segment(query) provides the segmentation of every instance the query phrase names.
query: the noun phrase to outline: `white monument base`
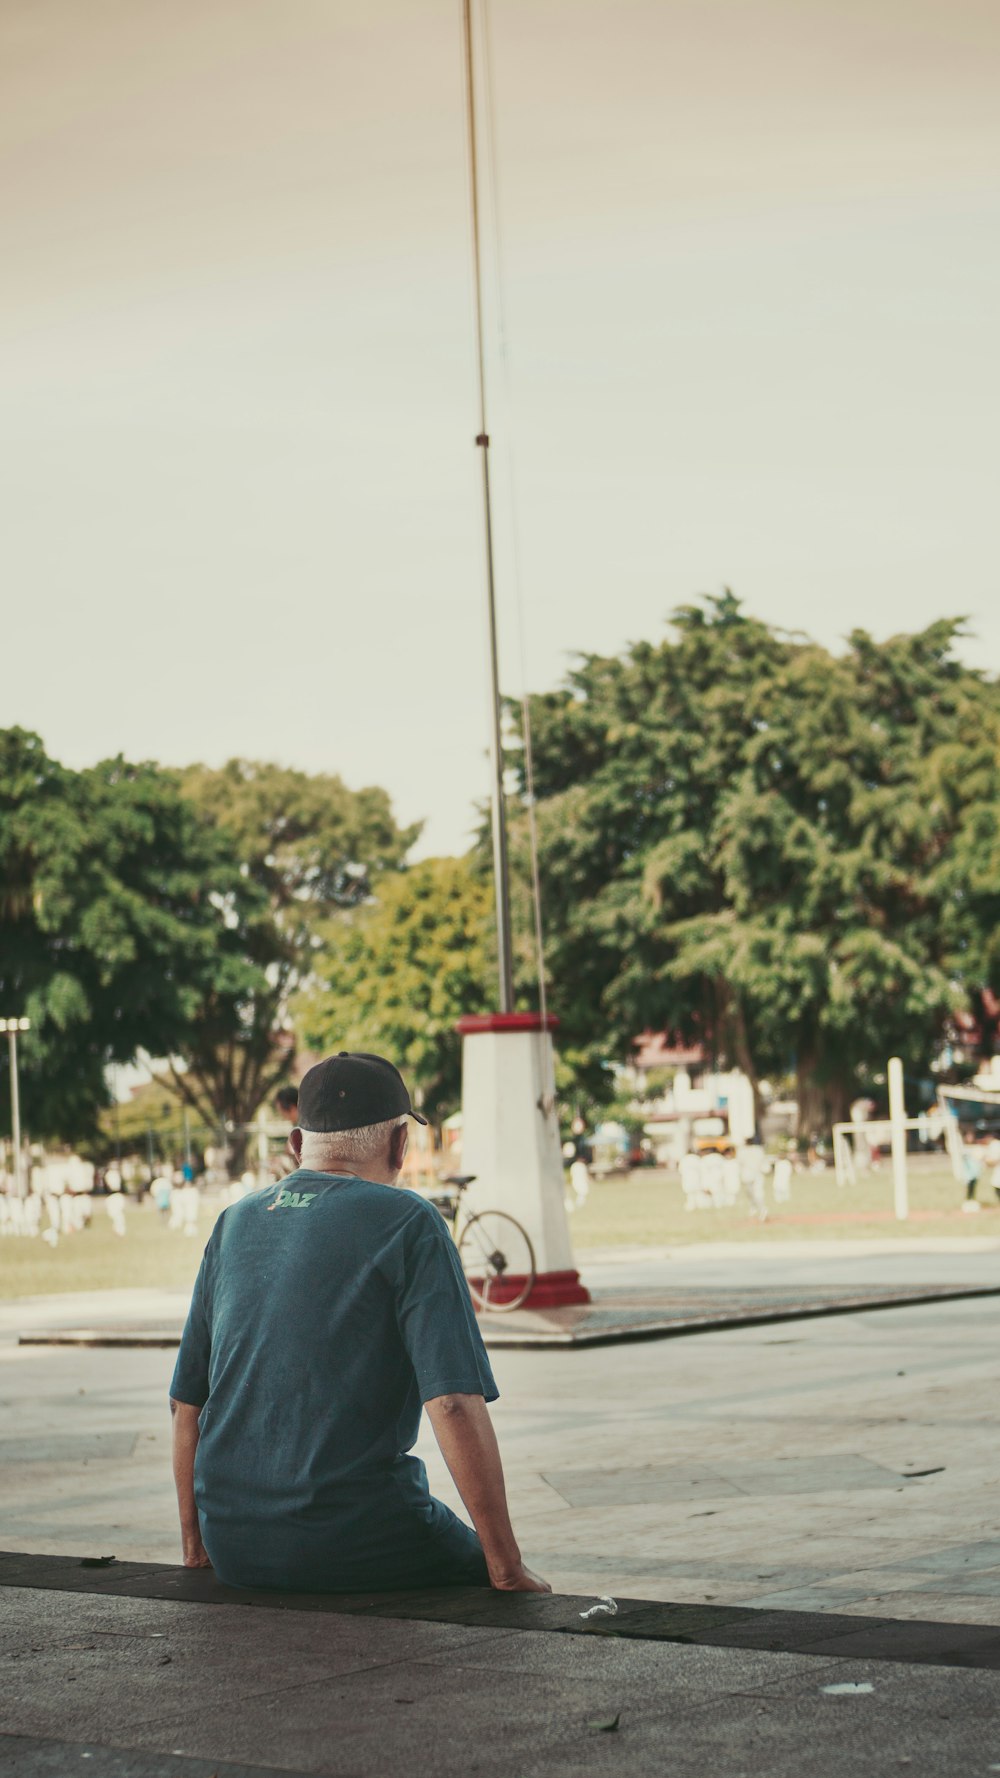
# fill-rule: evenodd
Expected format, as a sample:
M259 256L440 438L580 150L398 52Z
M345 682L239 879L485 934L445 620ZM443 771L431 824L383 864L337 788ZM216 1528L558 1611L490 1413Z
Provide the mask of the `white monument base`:
M552 1079L551 1028L557 1022L529 1012L465 1017L457 1025L463 1037L463 1106L462 1171L477 1177L466 1198L470 1211L501 1210L516 1218L530 1238L535 1255L536 1281L522 1307L540 1309L587 1303L591 1299L574 1265L565 1206L561 1145L556 1110L548 1099ZM504 1288L513 1297L524 1280L511 1277L493 1288L494 1300L503 1301Z

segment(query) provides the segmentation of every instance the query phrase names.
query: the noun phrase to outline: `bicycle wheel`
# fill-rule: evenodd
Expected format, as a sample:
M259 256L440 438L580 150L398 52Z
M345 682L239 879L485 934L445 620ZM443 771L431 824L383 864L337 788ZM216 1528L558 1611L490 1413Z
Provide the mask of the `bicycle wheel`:
M474 1303L478 1308L492 1312L507 1312L520 1307L528 1296L535 1281L536 1271L534 1252L528 1234L515 1219L503 1212L487 1210L471 1217L464 1226L459 1241L459 1255Z

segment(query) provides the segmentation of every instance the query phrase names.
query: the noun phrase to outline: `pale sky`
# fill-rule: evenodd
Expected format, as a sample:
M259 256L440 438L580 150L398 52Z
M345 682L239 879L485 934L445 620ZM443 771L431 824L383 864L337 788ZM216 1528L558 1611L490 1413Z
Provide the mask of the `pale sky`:
M428 818L423 852L464 846L475 799L487 792L483 595L458 0L0 0L0 231L4 260L0 378L3 718L39 730L54 755L79 766L116 751L178 763L247 753L389 787L400 819ZM980 0L491 0L511 401L504 400L493 325L490 354L505 687L521 690L506 464L513 463L529 684L555 685L575 650L607 652L658 634L671 607L729 583L756 614L834 643L856 624L884 633L968 612L967 658L1000 670L997 537L1000 269L1000 7Z

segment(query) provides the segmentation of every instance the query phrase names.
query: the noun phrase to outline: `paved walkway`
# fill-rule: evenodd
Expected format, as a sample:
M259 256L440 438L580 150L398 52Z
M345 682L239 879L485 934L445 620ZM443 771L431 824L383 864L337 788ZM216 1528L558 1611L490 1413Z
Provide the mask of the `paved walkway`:
M400 1771L422 1778L566 1778L627 1772L630 1778L759 1778L864 1778L896 1771L946 1775L995 1772L1000 1764L1000 1634L945 1626L668 1608L627 1600L615 1619L582 1620L586 1599L505 1597L473 1590L345 1601L247 1596L240 1604L210 1577L169 1571L94 1570L0 1559L0 1771L26 1778L58 1778L84 1770L94 1778L261 1778L306 1772L346 1778Z
M560 1590L593 1597L606 1592L681 1602L995 1624L1000 1620L1000 1509L996 1492L995 1427L1000 1361L1000 1298L984 1298L713 1333L677 1341L582 1350L494 1353L502 1399L495 1409L518 1531L528 1557ZM0 1512L8 1548L168 1561L177 1559L165 1396L171 1352L16 1347L13 1334L33 1313L53 1315L49 1305L5 1307L0 1325L0 1392L6 1404L0 1448ZM845 1282L899 1280L929 1266L944 1283L995 1281L997 1252L961 1244L935 1256L870 1253L867 1246L838 1254L704 1251L698 1259L607 1261L604 1273L643 1284L642 1268L672 1265L698 1288L733 1277L785 1278ZM427 1434L420 1443L436 1490L455 1505L454 1491ZM79 1304L63 1303L58 1313L78 1318Z

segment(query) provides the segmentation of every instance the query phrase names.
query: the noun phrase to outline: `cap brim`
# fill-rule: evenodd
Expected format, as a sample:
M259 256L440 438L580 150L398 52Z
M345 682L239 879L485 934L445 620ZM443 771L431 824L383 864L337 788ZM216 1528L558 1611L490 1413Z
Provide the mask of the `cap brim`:
M421 1125L426 1127L428 1124L428 1120L418 1112L411 1109L408 1115Z

